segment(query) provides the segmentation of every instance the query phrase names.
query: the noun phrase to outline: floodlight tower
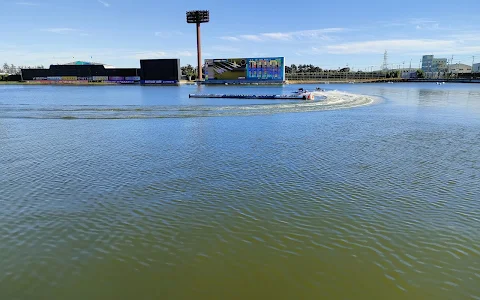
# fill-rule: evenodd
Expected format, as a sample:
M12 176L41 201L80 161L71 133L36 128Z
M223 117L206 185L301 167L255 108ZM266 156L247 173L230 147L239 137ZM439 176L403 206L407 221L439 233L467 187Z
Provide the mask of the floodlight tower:
M201 43L200 24L203 23L208 23L209 21L209 11L207 10L196 10L194 11L187 11L186 13L186 17L187 23L192 23L196 24L197 42L197 56L198 70L197 80L202 80L202 72L201 49Z

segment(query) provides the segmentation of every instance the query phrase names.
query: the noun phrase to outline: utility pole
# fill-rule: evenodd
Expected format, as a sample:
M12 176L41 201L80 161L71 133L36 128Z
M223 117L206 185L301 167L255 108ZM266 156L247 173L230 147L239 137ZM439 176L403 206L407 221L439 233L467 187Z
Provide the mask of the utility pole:
M197 80L200 81L202 80L202 69L201 46L201 41L200 24L203 23L208 23L209 21L209 11L207 10L198 10L194 11L187 11L186 13L186 17L187 23L191 23L196 24L197 44L197 58L198 70Z
M475 56L472 56L472 68L471 73L474 74L474 68L475 60Z

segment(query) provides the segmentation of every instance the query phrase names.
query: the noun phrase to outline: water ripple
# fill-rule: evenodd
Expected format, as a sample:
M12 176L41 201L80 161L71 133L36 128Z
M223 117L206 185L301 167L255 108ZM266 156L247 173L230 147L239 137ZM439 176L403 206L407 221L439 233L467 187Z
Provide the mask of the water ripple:
M480 292L479 196L480 154L478 123L461 119L447 122L429 110L398 108L386 102L365 109L336 111L323 114L287 114L247 118L197 118L185 119L65 122L61 120L0 119L0 299L51 299L60 294L72 299L149 298L153 293L174 299L211 299L213 290L219 298L229 299L233 290L239 298L316 299L321 294L333 299L476 299ZM201 107L193 116L240 114L319 110L323 104L319 103L278 104L243 107ZM20 113L46 116L53 112L34 109ZM113 114L131 114L134 107ZM179 115L179 107L165 109ZM90 113L87 107L77 114ZM59 117L66 112L53 110ZM329 105L338 105L338 98Z
M351 108L361 106L368 105L379 101L378 98L367 96L335 91L328 92L315 92L316 96L319 100L311 102L305 101L300 101L281 103L248 105L232 105L228 106L212 105L197 105L141 106L129 105L125 106L75 105L57 106L59 105L42 106L26 104L20 105L12 105L4 104L0 105L0 118L56 119L139 119L162 118L181 118L204 117L237 116L245 116L286 113L319 111Z

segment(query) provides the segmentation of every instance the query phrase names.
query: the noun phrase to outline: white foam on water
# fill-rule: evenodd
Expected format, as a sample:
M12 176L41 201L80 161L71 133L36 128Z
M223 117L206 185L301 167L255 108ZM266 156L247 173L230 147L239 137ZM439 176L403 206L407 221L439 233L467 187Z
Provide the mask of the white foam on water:
M240 116L259 115L283 113L295 113L342 109L346 109L374 104L381 100L376 97L356 94L335 90L331 91L314 91L315 101L290 101L283 103L276 103L268 104L267 102L260 104L216 106L193 105L179 106L121 106L117 107L105 106L72 105L66 106L43 107L17 106L0 106L0 118L23 118L46 119L137 119L160 118L180 118L203 117Z

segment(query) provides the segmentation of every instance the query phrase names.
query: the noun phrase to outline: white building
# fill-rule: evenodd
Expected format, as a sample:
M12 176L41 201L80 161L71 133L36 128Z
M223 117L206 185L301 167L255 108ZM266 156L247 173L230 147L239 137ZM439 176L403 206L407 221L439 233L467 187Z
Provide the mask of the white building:
M400 77L404 79L416 78L417 70L416 68L404 68L399 70L401 72Z
M477 64L473 64L472 68L472 72L475 73L480 73L480 63L475 63Z
M460 73L471 73L472 71L472 67L468 65L459 63L455 63L457 64L452 64L448 66L448 71L451 73L457 74Z
M447 70L447 66L448 62L447 58L436 58L432 55L424 55L422 58L422 70L429 73L436 72L446 72Z

